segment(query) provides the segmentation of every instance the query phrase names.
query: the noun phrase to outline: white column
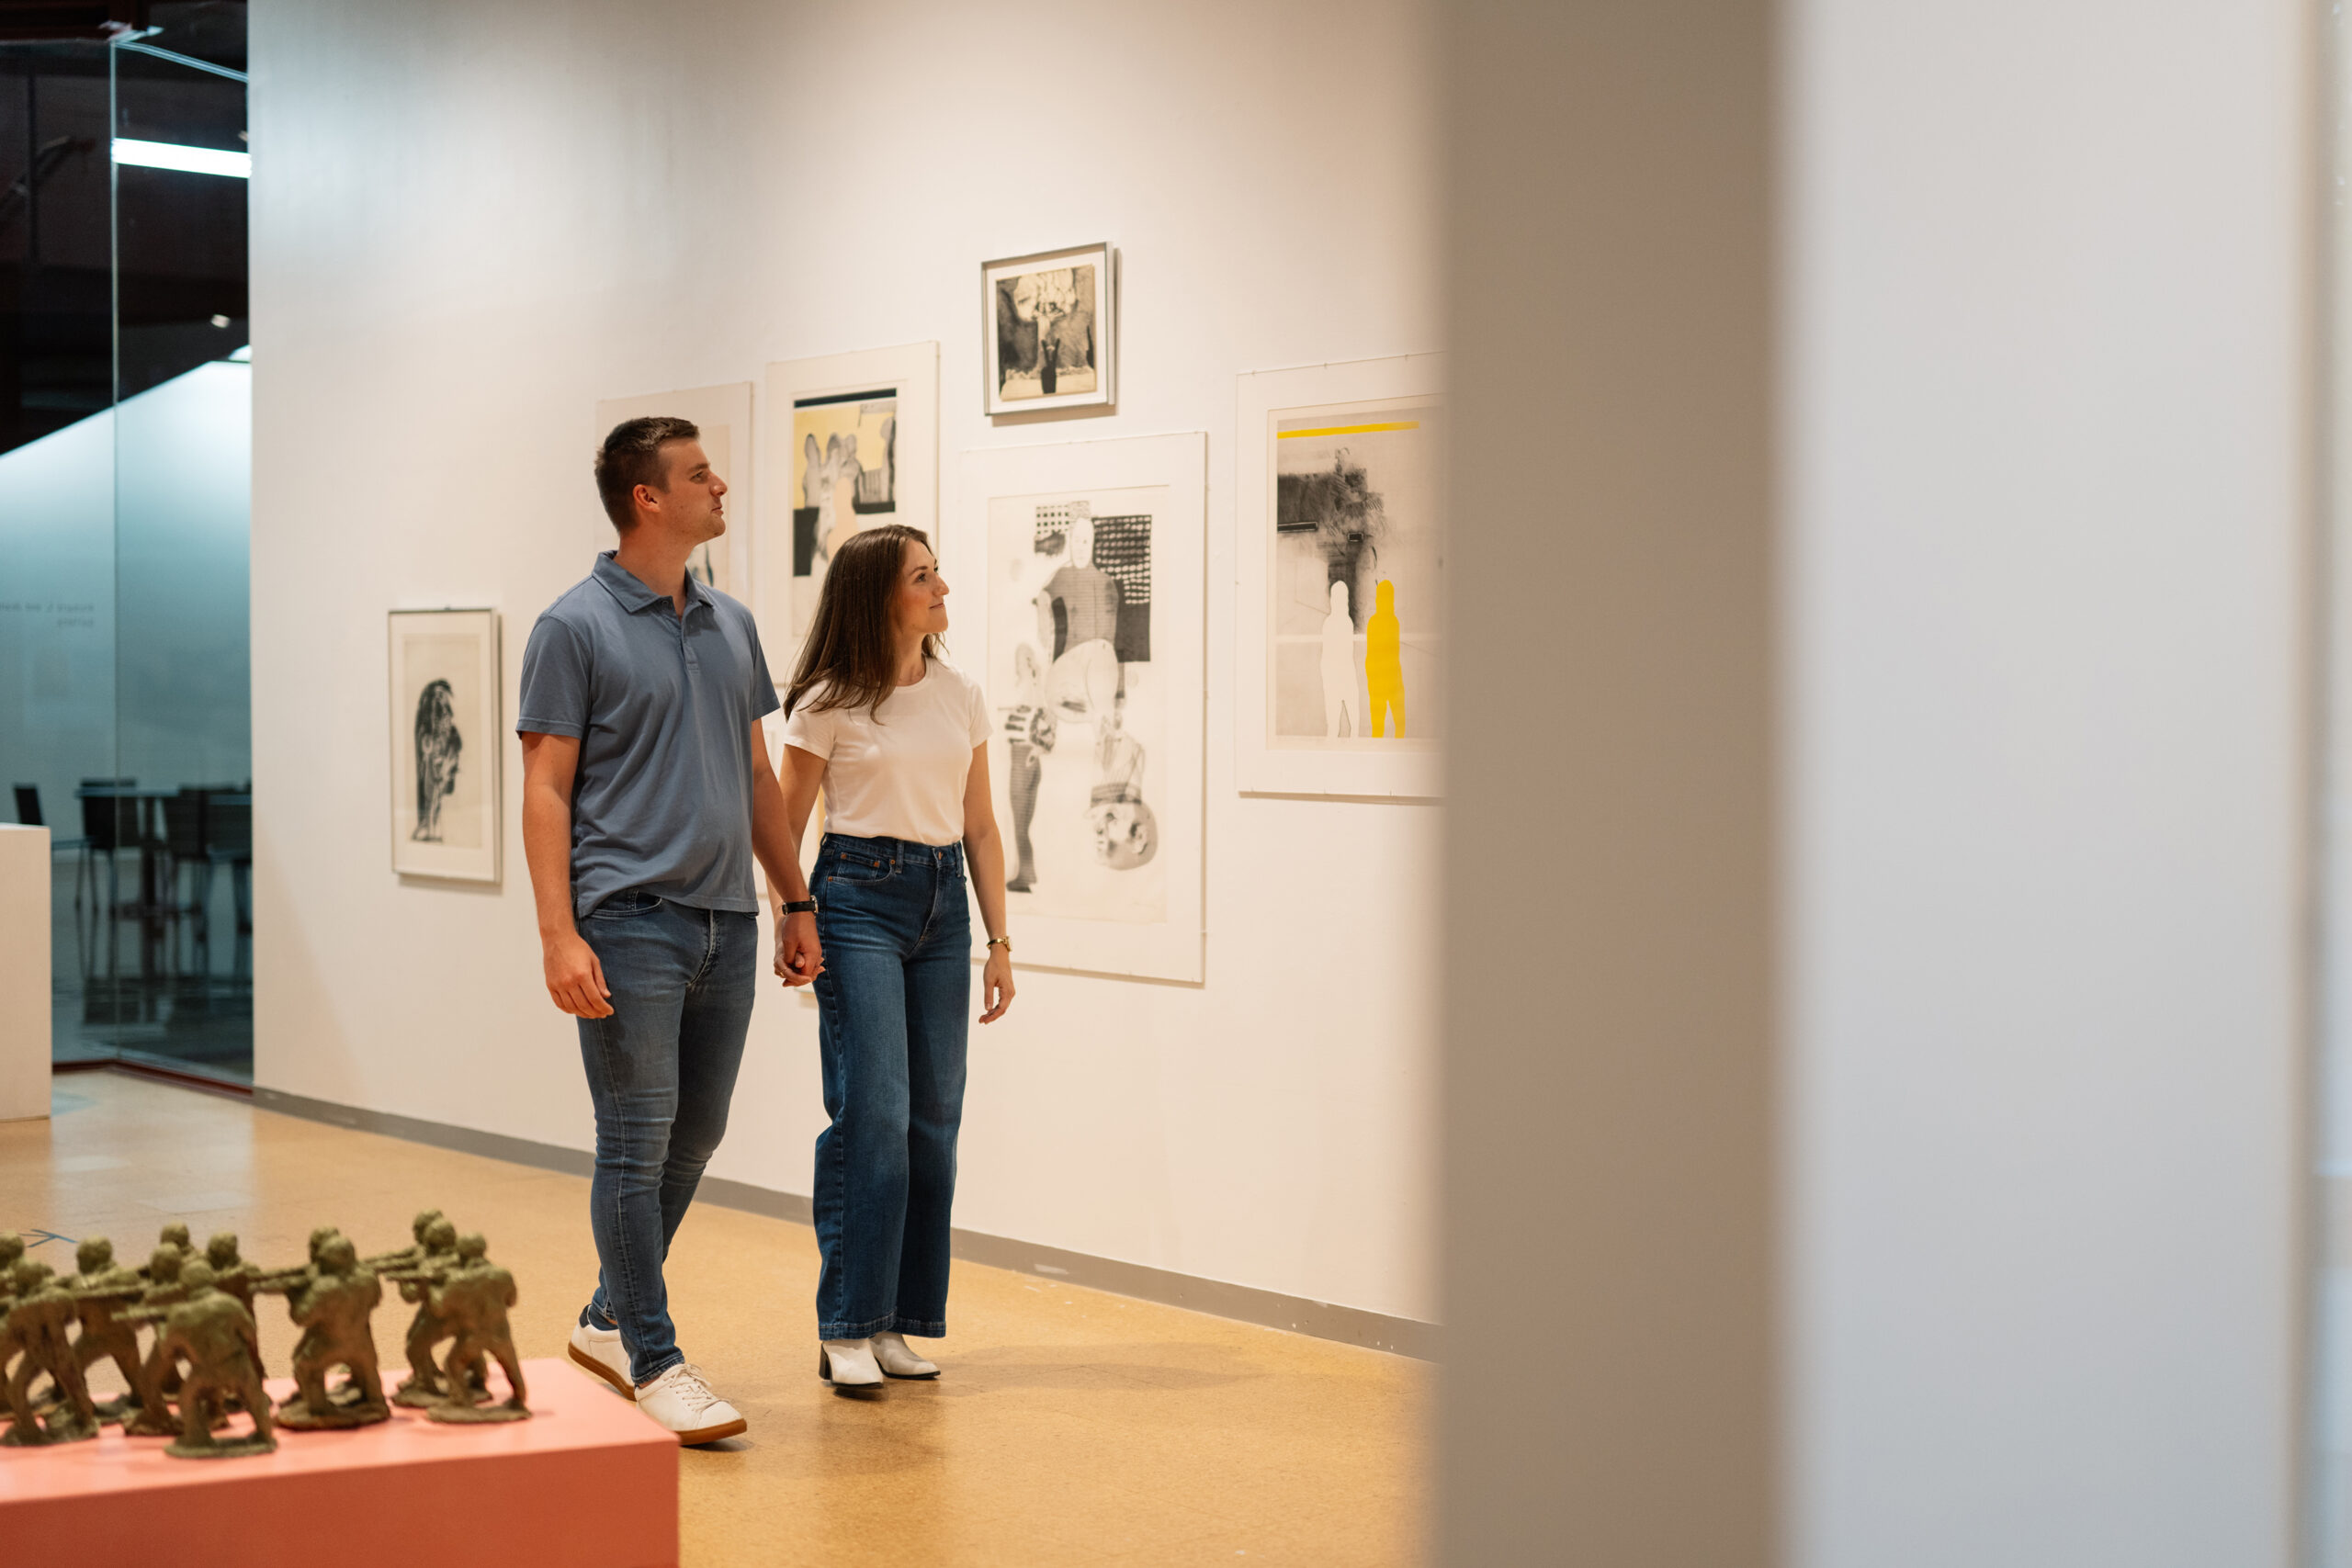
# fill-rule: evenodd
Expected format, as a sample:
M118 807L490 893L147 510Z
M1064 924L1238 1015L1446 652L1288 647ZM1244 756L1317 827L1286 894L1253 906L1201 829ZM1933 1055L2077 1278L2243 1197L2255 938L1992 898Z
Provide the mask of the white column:
M49 1115L51 1037L51 835L47 828L0 825L0 1122Z

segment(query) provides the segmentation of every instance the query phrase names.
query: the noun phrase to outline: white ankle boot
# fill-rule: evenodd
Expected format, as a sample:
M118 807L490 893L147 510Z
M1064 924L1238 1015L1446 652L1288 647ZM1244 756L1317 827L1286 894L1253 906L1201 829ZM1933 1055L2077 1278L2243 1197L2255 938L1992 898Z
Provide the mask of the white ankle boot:
M875 1358L885 1376L902 1379L926 1379L937 1377L940 1370L937 1365L912 1351L902 1335L893 1330L875 1335L870 1342Z
M820 1341L819 1376L837 1387L856 1387L877 1386L883 1382L883 1373L876 1362L870 1339Z

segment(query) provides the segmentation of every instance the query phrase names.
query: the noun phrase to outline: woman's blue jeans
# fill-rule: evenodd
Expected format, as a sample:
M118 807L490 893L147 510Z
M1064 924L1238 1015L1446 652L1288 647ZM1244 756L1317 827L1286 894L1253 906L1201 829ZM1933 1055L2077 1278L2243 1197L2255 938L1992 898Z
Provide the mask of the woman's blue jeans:
M754 999L760 947L756 916L682 906L634 888L614 895L577 924L601 965L614 1012L608 1018L578 1020L582 1059L597 1121L596 1153L591 1186L592 1227L601 1266L598 1285L580 1321L620 1329L635 1381L642 1384L683 1359L668 1309L663 1268L667 1252L724 1132Z
M944 1335L956 1154L965 1083L971 977L968 912L962 847L827 834L821 843L812 881L825 970L816 980L824 1100L831 1122L816 1145L813 1211L822 1263L817 1301L820 1338L850 1340L889 1330L926 1337Z

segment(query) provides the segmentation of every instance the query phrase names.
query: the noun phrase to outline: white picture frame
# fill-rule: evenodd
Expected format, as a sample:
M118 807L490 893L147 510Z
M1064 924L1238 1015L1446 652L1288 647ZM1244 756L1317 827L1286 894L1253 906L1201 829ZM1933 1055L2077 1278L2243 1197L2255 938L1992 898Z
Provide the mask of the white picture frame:
M1116 401L1117 253L1108 242L982 263L984 412L991 418L1052 410L1114 405Z
M1235 518L1237 574L1235 730L1237 787L1245 794L1434 800L1442 795L1445 497L1442 356L1425 354L1245 374L1238 379Z
M391 866L398 875L496 884L501 880L502 767L505 739L501 703L502 668L500 615L492 609L390 610L388 618Z
M826 544L840 532L894 523L922 530L939 548L938 397L939 344L933 341L769 364L766 367L762 434L763 468L774 480L774 493L758 524L759 589L754 608L772 671L782 684L796 660L821 589ZM880 505L874 478L887 473L888 506Z
M698 426L706 456L729 490L723 503L728 527L724 536L696 550L688 570L705 585L751 605L756 557L753 536L757 511L752 383L744 381L600 400L595 409L597 446L615 426L628 419L662 415L687 419ZM607 519L599 536L599 551L613 548L617 536Z
M967 451L962 455L951 581L963 581L951 643L963 668L987 689L991 719L990 782L1006 854L1008 915L1017 964L1199 984L1204 974L1205 434L1187 434ZM1103 607L1074 598L1064 566L1121 584ZM1069 551L1082 507L1087 559ZM1050 744L1038 745L1038 712L1051 719ZM975 919L975 959L985 957L984 931ZM1025 788L1027 817L1013 795ZM1026 676L1017 650L1030 649Z

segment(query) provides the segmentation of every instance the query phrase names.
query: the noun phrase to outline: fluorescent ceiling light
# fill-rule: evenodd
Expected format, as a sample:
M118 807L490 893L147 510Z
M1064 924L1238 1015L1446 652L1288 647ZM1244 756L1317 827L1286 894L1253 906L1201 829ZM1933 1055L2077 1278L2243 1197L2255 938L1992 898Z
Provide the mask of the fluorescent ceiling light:
M250 178L251 153L118 137L112 142L114 162L123 164L243 178Z

